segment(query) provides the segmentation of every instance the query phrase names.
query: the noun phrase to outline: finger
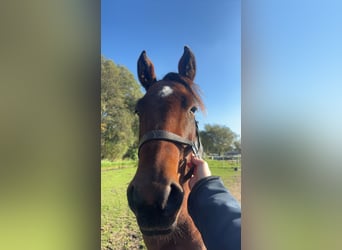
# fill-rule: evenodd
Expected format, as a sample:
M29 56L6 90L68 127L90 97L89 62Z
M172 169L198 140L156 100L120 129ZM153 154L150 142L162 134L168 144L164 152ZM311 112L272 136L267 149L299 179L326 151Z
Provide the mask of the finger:
M190 189L192 189L196 181L195 182L195 178L194 175L191 179L190 177L189 184Z
M192 155L191 160L191 161L194 165L198 165L198 164L202 163L202 160L195 155Z
M196 155L195 154L191 154L191 160L192 162L197 160L198 159Z

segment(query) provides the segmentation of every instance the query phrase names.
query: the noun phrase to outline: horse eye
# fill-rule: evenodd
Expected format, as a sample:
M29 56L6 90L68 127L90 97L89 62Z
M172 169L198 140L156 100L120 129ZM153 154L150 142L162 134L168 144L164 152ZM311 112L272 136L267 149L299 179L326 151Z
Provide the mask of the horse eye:
M197 111L197 107L195 106L193 107L189 110L193 113L195 113Z

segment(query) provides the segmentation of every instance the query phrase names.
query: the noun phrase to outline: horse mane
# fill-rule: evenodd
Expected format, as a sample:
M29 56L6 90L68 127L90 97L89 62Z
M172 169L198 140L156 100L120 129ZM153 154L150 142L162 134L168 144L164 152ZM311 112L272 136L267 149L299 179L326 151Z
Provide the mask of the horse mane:
M177 73L172 72L167 74L166 74L162 80L167 80L176 82L182 84L193 96L202 112L205 112L205 107L201 97L201 91L198 85L196 84L191 80L187 77L181 76L181 75Z

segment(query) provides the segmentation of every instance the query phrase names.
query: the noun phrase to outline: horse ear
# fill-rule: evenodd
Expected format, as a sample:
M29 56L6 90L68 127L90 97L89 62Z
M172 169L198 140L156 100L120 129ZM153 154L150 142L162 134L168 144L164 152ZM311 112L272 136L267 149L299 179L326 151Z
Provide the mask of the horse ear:
M178 67L178 71L180 75L185 76L192 80L194 80L196 72L196 63L194 54L192 52L189 47L185 46L184 47L184 52L179 62Z
M151 62L147 56L145 51L143 51L140 56L138 60L137 67L138 65L138 77L140 82L145 89L147 91L152 84L156 82L156 75L155 75L153 63Z

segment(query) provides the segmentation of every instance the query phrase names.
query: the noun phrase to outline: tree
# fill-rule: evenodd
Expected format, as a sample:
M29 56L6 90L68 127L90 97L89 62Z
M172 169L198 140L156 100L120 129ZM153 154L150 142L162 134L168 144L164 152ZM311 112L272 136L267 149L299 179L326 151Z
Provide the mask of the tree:
M112 159L110 160L120 159L126 154L129 149L132 151L132 147L136 146L137 142L137 126L138 122L134 112L135 103L142 95L139 84L135 80L133 75L129 70L122 66L116 65L113 61L105 59L102 55L101 60L101 158Z
M237 136L231 129L225 126L217 125L212 125L206 124L205 126L205 130L200 132L201 140L203 145L204 151L208 154L210 154L217 153L221 155L228 151L232 150L233 148L233 143Z
M238 141L237 139L233 142L234 146L234 150L237 152L241 153L241 140L239 139Z

